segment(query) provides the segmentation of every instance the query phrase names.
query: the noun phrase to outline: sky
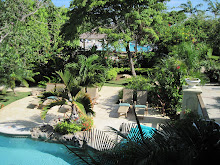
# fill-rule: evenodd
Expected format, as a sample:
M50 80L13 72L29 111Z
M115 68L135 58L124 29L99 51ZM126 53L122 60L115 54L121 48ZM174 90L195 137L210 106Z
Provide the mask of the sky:
M171 1L167 3L168 9L171 9L173 7L177 7L181 4L183 3L187 3L187 0L169 0ZM65 7L69 7L69 4L71 0L52 0L52 1L56 6L60 7L65 5ZM202 0L191 0L191 1L193 5L194 6L200 3L204 4L202 5L204 6L198 9L203 10L207 9L207 3ZM181 10L179 9L174 9L177 10Z

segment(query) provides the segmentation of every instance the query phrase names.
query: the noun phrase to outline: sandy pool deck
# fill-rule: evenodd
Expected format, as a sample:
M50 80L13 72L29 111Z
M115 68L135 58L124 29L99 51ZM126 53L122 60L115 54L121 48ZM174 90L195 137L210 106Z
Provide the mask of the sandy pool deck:
M26 135L30 134L30 129L44 124L45 123L49 123L54 122L54 119L62 118L64 114L58 112L56 108L52 110L48 111L48 113L45 121L42 121L40 117L41 110L34 108L32 104L37 102L40 100L35 96L30 96L25 98L18 100L8 105L0 110L0 132L10 134L19 134ZM94 107L94 111L96 112L96 116L94 118L94 128L101 130L106 130L109 126L114 128L119 129L119 126L123 123L135 123L134 113L130 112L128 113L128 117L122 116L119 117L117 112L119 105L116 103L118 99L118 92L123 88L119 87L110 87L104 86L99 93L100 97L98 98L97 103ZM149 113L144 119L140 119L140 122L144 125L150 126L158 129L159 124L164 122L169 118L163 117L159 114L149 111ZM36 90L36 88L16 88L16 91L22 91L24 92Z

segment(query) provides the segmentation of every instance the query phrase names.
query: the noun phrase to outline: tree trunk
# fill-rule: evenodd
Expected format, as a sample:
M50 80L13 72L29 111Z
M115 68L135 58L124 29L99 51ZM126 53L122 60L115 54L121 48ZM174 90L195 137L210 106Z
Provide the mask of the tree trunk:
M135 73L134 63L132 57L132 55L130 51L130 45L128 41L126 48L127 56L128 54L129 63L132 75L136 77L136 71Z
M74 116L79 115L77 113L75 104L72 103L71 108L71 114L69 118L70 122L72 120Z
M17 96L17 94L14 87L13 89L12 87L12 90L15 96Z

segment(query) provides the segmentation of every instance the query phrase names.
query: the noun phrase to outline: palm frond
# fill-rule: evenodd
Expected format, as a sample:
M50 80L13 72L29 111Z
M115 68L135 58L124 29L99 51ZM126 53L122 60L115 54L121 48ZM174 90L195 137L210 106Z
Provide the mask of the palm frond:
M84 95L79 96L76 100L81 103L84 107L87 114L92 113L90 114L95 115L95 113L92 109L92 101L89 95L88 94L84 94Z

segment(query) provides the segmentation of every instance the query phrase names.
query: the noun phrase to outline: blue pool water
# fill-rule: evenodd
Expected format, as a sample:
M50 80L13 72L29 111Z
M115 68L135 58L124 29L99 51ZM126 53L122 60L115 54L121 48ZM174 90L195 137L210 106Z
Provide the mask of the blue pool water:
M112 51L116 50L118 52L126 52L126 48L122 45L124 44L119 44L116 48L110 45L108 45L108 49L112 50ZM149 46L143 46L137 45L137 51L140 52L146 52L151 51L151 47ZM135 42L130 42L130 51L133 52L135 51ZM97 48L97 50L102 50L102 46L100 44ZM105 48L104 50L106 50Z
M145 52L149 51L150 47L151 46L145 46L147 47L143 46L137 45L137 51L140 52ZM130 43L130 51L133 52L135 51L135 43ZM126 48L124 47L122 47L117 50L120 52L126 52Z
M49 143L44 142L40 141L35 141L29 138L15 138L4 136L0 136L0 164L5 165L67 165L74 164L74 160L73 155L70 155L67 150L65 146L61 144Z

